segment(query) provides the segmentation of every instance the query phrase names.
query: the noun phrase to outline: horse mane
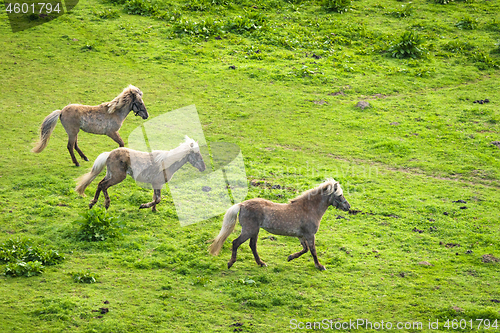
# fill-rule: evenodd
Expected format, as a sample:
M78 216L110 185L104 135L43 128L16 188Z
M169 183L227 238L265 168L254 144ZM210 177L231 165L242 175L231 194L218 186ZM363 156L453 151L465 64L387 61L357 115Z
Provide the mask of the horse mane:
M185 141L175 148L169 151L165 151L157 150L152 152L154 155L156 152L157 156L155 158L155 163L160 165L160 171L166 169L176 162L182 160L186 155L192 151L199 152L200 150L198 143L186 135L185 137Z
M343 191L338 181L332 178L330 178L315 188L306 191L294 199L290 200L290 203L306 199L310 197L318 194L327 195L335 194L337 196L343 195Z
M108 113L113 113L121 109L125 106L131 104L134 99L134 96L142 97L143 94L141 90L133 85L130 85L124 89L121 93L110 102L108 102L106 106L108 107Z

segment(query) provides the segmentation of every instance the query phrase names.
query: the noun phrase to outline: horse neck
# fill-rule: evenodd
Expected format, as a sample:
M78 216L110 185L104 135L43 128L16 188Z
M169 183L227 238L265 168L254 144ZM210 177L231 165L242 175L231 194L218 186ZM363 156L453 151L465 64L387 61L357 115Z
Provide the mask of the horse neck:
M297 203L300 203L305 211L308 211L309 214L316 214L320 219L324 214L329 207L328 200L328 196L323 195L319 191L318 193L307 195L297 201Z
M119 116L122 121L127 117L131 110L131 105L127 105L123 107L118 111L116 112L118 116Z
M187 153L182 159L175 162L170 165L167 169L167 181L168 181L172 178L173 174L183 166L187 161Z

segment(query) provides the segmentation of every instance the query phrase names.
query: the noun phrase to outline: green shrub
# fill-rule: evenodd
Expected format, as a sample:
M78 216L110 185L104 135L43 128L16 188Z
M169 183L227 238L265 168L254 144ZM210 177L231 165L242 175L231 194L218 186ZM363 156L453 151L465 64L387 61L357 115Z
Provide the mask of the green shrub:
M477 28L478 23L477 19L468 16L464 16L460 21L455 24L456 27L463 30L472 30L476 28Z
M85 283L89 284L98 282L97 281L97 275L94 274L89 271L80 271L82 272L78 272L70 273L75 283Z
M0 246L0 261L7 263L28 262L32 262L37 261L44 265L54 265L62 261L64 257L54 250L50 249L46 249L40 246L34 245L30 239L9 239Z
M452 40L454 41L450 41L443 46L443 49L447 51L451 52L455 54L463 54L473 50L475 47L470 43L466 41L456 40Z
M339 13L343 13L348 11L351 6L351 0L323 0L322 3L322 7L327 11L331 11Z
M234 17L226 22L225 29L230 32L241 34L247 32L253 32L259 30L264 30L267 28L266 24L267 20L265 16L259 13L254 12L250 12L243 16L238 16Z
M101 19L110 19L117 18L121 15L119 15L119 11L117 9L113 9L109 8L101 11L93 11L93 14Z
M500 40L498 40L496 44L495 42L496 49L492 52L496 53L500 53Z
M185 8L188 10L193 11L205 11L209 9L211 5L211 3L207 0L191 0L190 2L186 4Z
M128 14L146 16L153 16L159 13L159 8L156 2L148 0L126 0L124 8Z
M405 31L401 36L398 41L390 46L389 51L393 57L400 58L418 58L422 56L427 50L421 45L425 42L423 38L413 31Z
M400 9L393 11L387 14L397 17L402 18L403 18L411 16L411 15L413 11L413 6L411 2L405 5L403 4Z
M89 241L101 241L111 238L123 236L125 224L116 217L111 216L104 208L93 208L80 215L80 218L74 222L80 226L76 237L80 240Z
M194 21L182 20L175 22L173 26L173 30L176 34L181 35L203 36L207 37L224 33L223 26L223 22L208 18L199 22Z
M489 68L493 68L500 69L500 62L499 62L492 58L487 54L483 51L476 51L478 52L473 52L470 57L470 61L471 59L479 69L482 70Z
M30 261L26 262L22 261L19 261L15 263L12 262L7 264L4 271L4 275L9 275L15 277L24 276L29 277L41 274L43 271L44 267L41 262L37 261Z

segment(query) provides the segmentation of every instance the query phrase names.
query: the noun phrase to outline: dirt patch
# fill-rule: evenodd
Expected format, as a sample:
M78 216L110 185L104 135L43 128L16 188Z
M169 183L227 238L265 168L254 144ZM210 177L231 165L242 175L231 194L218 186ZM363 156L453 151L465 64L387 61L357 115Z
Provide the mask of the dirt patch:
M454 203L465 203L463 204L468 203L464 200L458 199L460 200L452 201Z
M364 101L360 101L356 104L356 108L357 107L363 110L366 108L372 107L371 106L368 102Z
M412 231L415 232L422 233L425 231L416 228L416 226Z
M494 141L492 142L491 143L491 144L497 146L499 149L500 147L500 141Z
M497 258L490 254L486 254L482 256L482 262L485 263L495 263L500 261L500 259Z
M345 93L342 91L338 91L336 92L330 93L327 95L332 96L336 96L340 95L345 96Z
M433 266L433 265L426 261L422 261L418 263L419 265L426 266Z
M445 246L445 247L450 248L456 247L460 247L462 245L455 243L447 243Z
M324 100L316 100L318 101L313 101L314 104L320 105L329 104Z

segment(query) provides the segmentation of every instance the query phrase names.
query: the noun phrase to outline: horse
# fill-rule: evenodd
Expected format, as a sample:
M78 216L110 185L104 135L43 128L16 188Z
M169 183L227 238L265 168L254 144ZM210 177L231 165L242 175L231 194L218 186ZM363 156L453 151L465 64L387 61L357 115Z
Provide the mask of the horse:
M89 161L77 144L77 136L80 129L86 132L95 134L106 135L118 143L120 147L124 147L124 142L118 133L124 120L132 109L136 116L147 119L149 115L142 100L142 91L133 85L129 85L115 98L110 102L106 102L96 106L92 106L77 104L72 104L68 105L61 110L55 110L45 118L40 127L40 139L32 150L35 153L40 153L45 148L59 118L68 135L68 141L67 148L76 167L80 166L74 155L73 149L75 149L83 160Z
M161 201L161 187L172 178L175 172L188 162L202 173L205 169L205 164L202 157L198 143L186 136L185 141L176 148L169 151L155 150L150 153L142 152L127 148L117 148L113 151L100 154L95 161L90 172L79 178L75 191L84 196L84 192L86 188L97 176L103 169L106 164L107 172L105 176L98 185L94 198L89 204L90 209L97 203L101 190L104 194L105 198L105 208L108 209L110 205L110 199L107 190L108 188L121 182L129 175L137 181L151 184L154 190L153 201L140 205L139 209L146 208L151 208L153 212L157 212L156 205Z
M303 250L288 256L288 261L298 258L309 250L314 260L315 267L320 270L325 270L324 266L320 264L317 258L315 243L315 235L318 230L321 219L330 205L339 209L346 211L350 210L350 205L345 198L340 184L333 179L329 179L315 188L309 190L292 200L287 204L282 204L259 198L252 199L233 205L225 214L219 235L213 241L209 250L212 255L218 255L225 241L234 229L239 212L239 221L242 228L241 233L232 243L232 255L228 265L228 270L235 263L238 247L247 240L251 239L249 245L253 253L256 263L261 266L268 266L259 257L256 247L258 233L261 227L272 234L296 237L300 240Z

